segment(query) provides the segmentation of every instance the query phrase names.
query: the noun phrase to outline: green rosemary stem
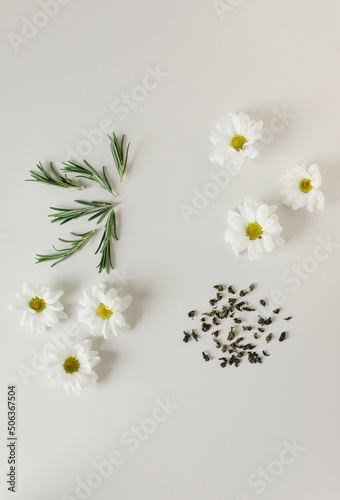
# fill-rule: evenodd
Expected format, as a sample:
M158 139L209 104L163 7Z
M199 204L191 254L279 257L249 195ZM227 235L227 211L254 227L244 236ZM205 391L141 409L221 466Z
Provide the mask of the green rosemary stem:
M45 168L42 165L40 161L37 167L40 171L40 173L31 170L30 173L33 179L26 179L26 181L33 181L42 183L50 185L53 185L65 188L73 188L81 190L86 188L84 186L79 184L73 181L66 176L67 175L63 176L57 171L52 162L50 162L50 168L53 175L47 172Z
M72 208L74 209L62 208L50 207L51 209L56 211L57 213L50 214L49 217L53 217L52 223L59 222L61 225L84 216L90 216L88 221L98 218L97 224L99 224L112 209L118 203L112 203L97 201L88 202L80 200L75 200L75 202L84 206L80 208Z
M124 151L124 141L125 135L123 134L120 145L117 136L113 131L113 136L111 137L108 135L110 141L110 145L112 154L118 173L120 177L120 182L121 182L126 169L128 159L128 155L130 146L130 142L128 145L125 154Z
M65 167L62 170L66 172L78 174L76 177L81 177L97 183L101 186L100 187L106 190L116 198L116 194L113 192L105 171L105 167L102 168L102 175L91 165L85 160L83 160L86 166L86 167L83 166L70 161L68 163L64 163Z
M52 267L61 262L65 260L71 256L77 251L83 248L93 236L97 232L97 228L93 230L82 234L72 233L71 234L79 238L78 240L68 240L60 238L59 237L59 241L70 244L70 248L66 248L58 249L53 245L53 247L56 253L44 255L38 253L36 259L38 263L48 261L56 261L50 266Z
M105 225L104 232L98 247L95 253L96 255L100 250L101 258L97 268L99 268L99 272L100 274L104 268L109 275L110 269L114 269L112 262L111 249L112 229L116 240L118 240L116 229L115 211L113 209L108 216Z

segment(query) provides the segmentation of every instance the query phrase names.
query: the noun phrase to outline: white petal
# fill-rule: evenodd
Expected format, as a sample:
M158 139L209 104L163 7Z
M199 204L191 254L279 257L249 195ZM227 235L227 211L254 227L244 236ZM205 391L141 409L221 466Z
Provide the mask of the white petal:
M230 211L228 211L227 217L227 221L230 226L231 227L236 230L243 231L244 231L248 223L247 222L241 215L236 212Z
M270 252L274 250L275 246L274 240L273 239L270 235L266 234L265 233L262 237L263 244L264 248L267 252Z
M262 257L262 253L258 246L259 245L255 242L258 240L250 240L248 248L248 255L250 260L257 260Z
M32 298L35 298L37 295L38 297L38 290L36 286L32 283L31 282L27 282L23 284L23 290L26 295Z
M262 228L263 227L268 216L268 205L264 204L263 204L259 206L256 213L256 220L259 224Z
M78 311L78 319L81 323L85 323L91 325L93 321L96 317L97 316L96 312L92 309L88 308L85 308Z
M117 312L124 312L129 306L131 304L132 298L130 295L128 295L120 299L119 300L118 305L116 309Z
M325 197L321 191L317 190L316 189L317 201L317 209L322 210L324 210L325 206Z
M116 298L118 294L116 289L114 288L112 288L107 291L106 296L109 300Z

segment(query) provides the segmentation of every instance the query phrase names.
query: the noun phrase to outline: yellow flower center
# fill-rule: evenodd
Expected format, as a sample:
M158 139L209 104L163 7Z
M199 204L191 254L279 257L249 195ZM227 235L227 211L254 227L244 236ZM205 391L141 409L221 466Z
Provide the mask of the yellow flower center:
M239 151L244 148L243 147L246 142L246 140L243 136L239 135L235 135L232 139L230 145L233 148L237 151Z
M252 223L251 223L247 226L245 231L247 236L250 238L248 239L254 240L261 237L262 233L262 229L260 225L256 222Z
M311 184L311 180L309 179L302 179L300 183L300 189L303 193L307 193L314 187Z
M46 305L44 300L40 298L36 297L32 299L31 300L29 303L29 307L37 313L39 313L43 311L45 309Z
M100 318L105 320L111 317L112 313L112 311L106 307L102 302L98 307L97 309L97 313Z
M63 365L65 372L71 374L77 372L79 369L80 364L78 360L74 357L70 357L66 359Z

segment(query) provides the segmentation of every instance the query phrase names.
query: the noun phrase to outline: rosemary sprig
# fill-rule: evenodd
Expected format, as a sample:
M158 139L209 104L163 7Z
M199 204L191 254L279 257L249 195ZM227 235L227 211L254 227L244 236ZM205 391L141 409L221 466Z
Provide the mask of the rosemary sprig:
M113 158L115 162L116 167L120 177L120 181L122 181L123 176L125 172L128 159L128 155L130 144L128 144L124 159L124 150L123 148L125 135L123 135L121 141L120 145L117 137L113 131L113 137L108 136L110 143L111 150Z
M65 167L64 166L63 171L71 173L77 173L76 177L82 177L97 183L104 189L108 191L115 197L117 196L113 192L110 184L107 178L105 171L105 167L103 167L101 176L98 171L93 167L85 160L83 160L87 168L70 161L68 163L64 163Z
M108 275L111 269L114 269L112 262L111 253L111 246L112 230L117 241L116 224L115 213L113 209L107 219L102 237L99 245L95 253L96 255L100 250L101 256L100 262L97 267L99 271L100 274L105 268Z
M98 201L94 201L90 202L79 200L75 200L75 202L84 205L84 207L71 209L63 208L49 207L53 210L59 212L48 215L54 219L50 222L59 222L61 225L81 217L91 215L88 220L89 221L99 217L97 224L99 224L112 209L117 203L111 203Z
M63 176L57 172L51 161L50 164L50 168L54 176L54 177L46 171L40 161L38 165L37 163L37 168L40 170L41 174L32 170L31 169L30 173L33 179L28 179L25 181L34 181L66 188L85 189L85 186L79 184L73 181L66 176L67 175Z
M77 251L84 247L87 243L97 231L97 229L81 234L73 233L70 233L80 239L68 240L60 238L59 237L59 241L70 244L70 248L56 249L54 245L53 247L57 253L44 255L37 254L36 263L55 260L55 262L50 266L53 267L57 264L65 260L71 256Z

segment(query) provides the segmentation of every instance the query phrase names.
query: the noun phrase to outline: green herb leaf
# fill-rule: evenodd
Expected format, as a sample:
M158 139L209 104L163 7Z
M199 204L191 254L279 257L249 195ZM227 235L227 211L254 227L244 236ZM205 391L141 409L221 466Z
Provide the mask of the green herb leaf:
M108 135L110 141L110 145L112 154L118 173L120 177L121 182L126 169L128 159L128 155L130 144L128 144L125 155L124 152L124 141L125 135L122 136L120 145L117 137L113 131L113 136L111 137Z
M97 231L97 229L90 231L82 234L70 233L74 236L78 237L78 239L72 240L68 240L60 238L59 237L59 241L70 244L70 248L56 249L54 245L53 247L56 253L44 255L38 254L36 259L38 263L48 261L55 261L51 267L53 267L57 264L65 260L71 256L77 251L83 248L86 244L93 236Z
M90 221L96 218L99 218L97 222L99 224L117 203L112 203L97 201L88 202L80 200L75 200L75 202L79 204L84 205L84 207L71 209L63 208L49 207L53 210L58 212L48 215L54 219L50 222L59 222L61 225L84 216L90 216L88 220Z
M111 193L115 197L117 196L113 192L110 184L107 178L105 171L105 166L102 170L102 175L100 175L98 171L91 165L85 160L83 160L86 166L86 167L82 166L70 161L68 163L64 163L65 167L62 170L66 172L78 174L76 177L82 177L94 182L98 183L101 187Z
M116 229L115 211L111 210L110 214L108 216L100 243L95 253L97 254L100 250L101 258L97 268L99 268L99 273L101 273L105 268L108 275L111 269L114 269L112 262L111 249L112 229L116 240L118 240Z
M62 176L55 168L52 162L50 162L50 168L53 175L52 175L45 170L40 161L37 167L41 173L36 172L31 169L30 173L33 179L28 179L25 181L34 181L66 188L85 189L85 186L79 184L73 181L66 176Z

